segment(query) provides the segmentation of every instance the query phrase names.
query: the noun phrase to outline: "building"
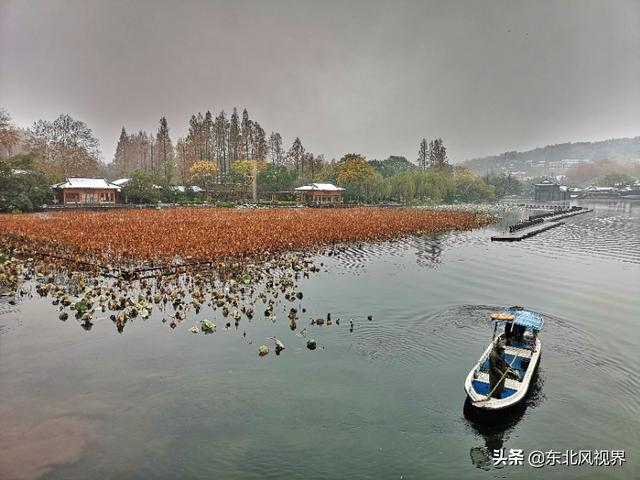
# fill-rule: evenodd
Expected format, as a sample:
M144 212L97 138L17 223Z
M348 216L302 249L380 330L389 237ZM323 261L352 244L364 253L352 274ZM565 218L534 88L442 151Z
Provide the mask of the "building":
M333 204L342 202L342 193L344 189L329 183L313 183L311 184L302 186L295 189L296 193L300 194L301 199L304 203L313 204Z
M110 183L120 187L124 187L130 180L130 178L120 178Z
M545 179L540 184L534 184L535 200L543 202L548 201L564 201L570 199L568 188L565 186L561 185L555 181L550 179Z
M620 196L620 193L618 189L614 187L601 187L593 185L584 189L584 196L590 198L612 198Z
M66 205L86 205L115 204L117 195L121 188L120 186L108 182L103 178L67 178L66 181L52 186L55 195L54 202Z

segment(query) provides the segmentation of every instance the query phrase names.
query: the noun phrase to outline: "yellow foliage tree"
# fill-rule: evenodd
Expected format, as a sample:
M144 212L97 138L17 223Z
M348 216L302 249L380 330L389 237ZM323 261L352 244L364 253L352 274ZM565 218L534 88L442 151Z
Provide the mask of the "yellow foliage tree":
M233 163L231 169L233 177L240 183L246 186L250 186L253 182L253 178L257 177L258 173L266 168L266 162L258 160L245 159L243 160L239 160Z
M209 188L215 183L218 172L218 166L213 162L204 160L195 162L189 169L190 179L193 183L201 187L208 192Z
M336 166L336 181L338 185L347 186L352 183L358 183L367 180L375 174L374 168L366 161L365 157L359 154L350 153L343 156Z

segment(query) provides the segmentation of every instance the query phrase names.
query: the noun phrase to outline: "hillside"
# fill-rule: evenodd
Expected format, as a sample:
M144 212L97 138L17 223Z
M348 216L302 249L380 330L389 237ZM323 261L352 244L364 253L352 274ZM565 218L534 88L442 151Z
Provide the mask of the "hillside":
M477 174L484 174L488 172L522 172L529 175L548 174L550 169L560 173L571 165L583 160L596 160L600 159L627 160L640 159L640 136L632 138L624 138L593 142L564 143L546 146L523 152L514 151L506 152L501 154L468 160L462 163Z

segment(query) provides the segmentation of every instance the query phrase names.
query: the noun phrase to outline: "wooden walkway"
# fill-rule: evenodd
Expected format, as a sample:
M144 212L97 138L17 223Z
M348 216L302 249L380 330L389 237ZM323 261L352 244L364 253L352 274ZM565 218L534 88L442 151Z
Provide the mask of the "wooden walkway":
M525 239L565 224L559 220L591 212L593 212L593 209L582 209L576 211L561 213L560 214L545 218L543 224L537 224L527 228L510 233L506 233L501 235L496 235L491 237L491 241L511 242Z
M551 229L560 226L564 224L564 222L553 222L545 225L544 223L540 226L536 226L536 227L517 232L500 235L492 236L490 241L500 241L505 242L520 241Z

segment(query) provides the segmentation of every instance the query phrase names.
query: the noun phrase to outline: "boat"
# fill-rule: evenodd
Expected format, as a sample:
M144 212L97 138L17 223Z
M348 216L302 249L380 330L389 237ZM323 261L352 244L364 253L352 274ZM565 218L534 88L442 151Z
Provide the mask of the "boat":
M537 334L542 330L544 323L544 318L538 313L518 307L512 307L503 311L493 313L489 316L494 324L493 339L481 356L479 360L466 377L465 388L469 402L472 407L486 411L499 411L513 407L520 403L526 396L539 363L542 344ZM510 366L510 375L506 375L504 387L498 399L490 395L494 392L490 386L489 373L489 357L497 341L503 342L505 348L504 357L506 361ZM524 332L520 335L511 335L507 338L504 332L496 336L496 332L499 326L503 326L510 322L512 330Z

